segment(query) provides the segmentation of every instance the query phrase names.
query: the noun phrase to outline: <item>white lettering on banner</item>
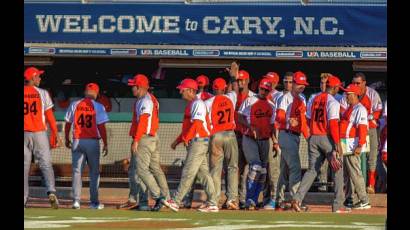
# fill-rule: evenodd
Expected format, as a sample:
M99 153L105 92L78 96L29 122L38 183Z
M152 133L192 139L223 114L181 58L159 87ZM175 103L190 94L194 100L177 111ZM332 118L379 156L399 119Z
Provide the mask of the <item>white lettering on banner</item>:
M223 28L221 32L221 34L230 34L230 28L232 31L233 29L232 34L241 34L241 29L240 31L239 26L237 20L238 22L238 17L224 17L225 23Z
M259 17L242 17L242 18L244 22L244 29L242 32L242 34L252 34L252 31L249 29L254 27L256 34L263 34L262 30L261 29L261 21ZM252 24L251 22L252 20Z
M278 33L276 29L276 28L278 24L282 19L281 17L272 17L274 18L268 17L262 17L262 19L268 27L270 29L265 33L276 35ZM270 20L273 19L273 22Z
M81 32L86 33L96 33L97 31L97 26L95 23L92 28L93 29L89 28L89 20L91 19L91 15L82 15L81 17L83 21L83 27L81 31Z
M356 54L355 56L354 52L320 52L320 57L335 58L356 58Z
M152 16L151 21L150 19L149 25L145 16L136 16L136 18L138 21L138 26L136 32L139 33L149 32L156 33L160 33L161 31L160 26L160 22L161 16Z
M119 16L117 20L117 28L118 32L123 33L130 33L134 32L135 28L135 21L133 16ZM124 20L128 20L128 28L124 28L123 23Z
M311 35L313 34L313 21L316 19L313 17L305 17L305 19L304 19L301 17L294 17L295 25L294 35L302 35L304 34ZM302 30L303 27L303 32ZM307 24L306 22L307 20Z
M69 33L76 32L81 32L81 29L79 25L79 22L81 18L80 15L64 15L65 22L65 26L63 30L63 32Z
M115 26L113 25L110 26L110 28L106 28L104 27L105 23L107 20L111 22L111 24L115 22L115 17L111 15L102 15L104 16L100 16L98 22L99 27L99 31L102 33L113 33L115 30Z
M164 26L163 33L178 34L180 30L178 26L178 23L180 19L178 16L163 16L164 22Z
M338 30L338 29L334 27L330 30L326 30L326 24L327 22L331 22L333 25L337 25L338 23L337 19L333 17L325 17L320 20L320 30L321 34L326 35L333 35L337 34Z
M43 33L49 32L48 31L50 26L50 32L55 33L59 32L60 23L63 16L64 15L46 15L48 16L42 15L36 15L37 23L39 27L39 31Z
M206 34L218 34L220 32L220 28L219 26L215 26L214 29L209 29L209 21L213 21L214 23L219 24L220 22L220 21L219 17L215 16L207 16L203 18L203 24L202 29L203 27L203 32Z

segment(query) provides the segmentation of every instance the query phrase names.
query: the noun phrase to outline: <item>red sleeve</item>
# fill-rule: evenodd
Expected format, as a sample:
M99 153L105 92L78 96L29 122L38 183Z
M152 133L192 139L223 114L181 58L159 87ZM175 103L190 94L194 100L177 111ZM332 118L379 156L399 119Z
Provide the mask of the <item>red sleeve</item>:
M135 135L134 136L134 141L139 141L143 135L144 134L145 134L147 130L148 120L150 115L148 114L144 114L140 115L138 124Z
M358 140L359 145L364 145L366 142L367 130L367 126L362 124L361 123L358 127L359 141Z
M106 132L105 123L103 123L98 125L97 125L100 135L103 141L104 145L107 145L107 136Z
M58 131L55 118L53 113L52 109L47 109L49 110L45 111L45 117L50 127L51 131L51 132L53 135L57 135L58 133Z
M65 125L65 140L69 140L69 135L71 128L72 123L68 122L66 122Z
M275 121L275 127L278 128L282 127L286 125L286 113L285 111L281 109L277 109Z
M329 121L330 135L335 144L338 144L340 140L339 125L339 121L336 119L332 119Z
M202 125L202 121L200 120L193 120L193 122L190 127L188 131L185 136L182 137L182 139L187 145L188 143L188 141L195 137L196 131L199 129L196 127L200 127Z
M374 120L378 120L380 117L382 113L382 110L378 111L373 112L373 114Z

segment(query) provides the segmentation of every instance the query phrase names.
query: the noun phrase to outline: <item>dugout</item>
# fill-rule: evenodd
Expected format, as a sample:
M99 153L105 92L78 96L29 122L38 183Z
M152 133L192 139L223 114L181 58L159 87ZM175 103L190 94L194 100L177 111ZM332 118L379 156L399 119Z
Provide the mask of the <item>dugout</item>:
M160 101L160 131L162 162L167 176L179 175L179 163L185 156L185 151L180 145L175 152L168 147L180 129L184 104L175 88L182 78L202 74L209 76L211 80L219 76L229 79L224 69L234 60L238 60L242 68L247 70L255 81L267 72L274 71L283 76L284 72L301 70L307 74L310 85L305 91L306 97L319 90L319 75L323 72L329 72L337 75L348 85L354 72L359 71L366 73L368 85L374 84L384 100L387 96L386 0L368 1L360 0L340 3L317 0L307 7L301 6L299 1L288 0L281 4L270 1L226 1L222 4L197 1L187 5L182 1L91 1L84 5L79 1L45 1L25 0L24 66L36 66L45 70L42 88L48 88L53 97L56 117L59 122L60 135L64 135L62 123L66 104L81 96L85 83L92 81L98 83L111 103L110 122L107 127L111 154L102 160L102 182L127 182L127 174L122 169L120 162L129 155L130 139L127 135L131 118L132 99L130 89L125 83L136 73L143 73L151 77L152 90ZM66 148L54 149L53 160L58 182L71 181L71 154ZM306 145L302 143L300 152L303 169L307 167ZM356 34L362 28L367 28L366 33ZM34 166L32 175L40 175Z

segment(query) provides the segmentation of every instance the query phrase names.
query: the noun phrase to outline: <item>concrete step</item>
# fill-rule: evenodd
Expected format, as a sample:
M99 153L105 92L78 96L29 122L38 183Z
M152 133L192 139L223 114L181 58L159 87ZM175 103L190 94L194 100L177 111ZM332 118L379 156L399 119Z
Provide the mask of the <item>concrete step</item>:
M121 203L126 201L128 197L129 189L127 188L100 188L99 193L100 200L104 202L113 203ZM333 201L334 194L326 192L309 192L305 197L304 201L306 204L319 205L331 205ZM369 198L372 206L379 207L387 207L387 194L369 194ZM68 200L72 200L72 191L71 187L57 187L57 195L59 199ZM30 187L30 197L35 198L47 198L46 190L44 187ZM203 190L195 190L194 195L194 200L206 200L206 195ZM85 201L89 201L89 189L86 187L82 187L81 200ZM221 200L225 201L224 191L222 191L221 196ZM287 199L291 199L289 193L286 193L285 195ZM174 190L171 190L171 194L173 194ZM260 196L260 200L263 198Z

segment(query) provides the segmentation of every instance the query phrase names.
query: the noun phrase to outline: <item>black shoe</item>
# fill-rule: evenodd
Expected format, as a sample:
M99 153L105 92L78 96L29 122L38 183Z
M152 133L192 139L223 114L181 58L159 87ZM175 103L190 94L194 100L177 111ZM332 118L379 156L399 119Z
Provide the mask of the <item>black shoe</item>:
M240 210L245 210L247 208L246 203L242 202L241 201L239 206Z
M345 207L350 208L352 208L354 206L353 203L352 199L348 198L343 202L345 203L343 203Z
M361 201L359 202L354 205L353 206L352 208L356 210L370 209L371 207L370 203L368 202L363 202Z
M163 206L163 201L164 203L165 199L164 197L159 197L161 198L156 199L156 203L155 204L151 210L152 211L156 211L154 212L160 211L160 210Z

